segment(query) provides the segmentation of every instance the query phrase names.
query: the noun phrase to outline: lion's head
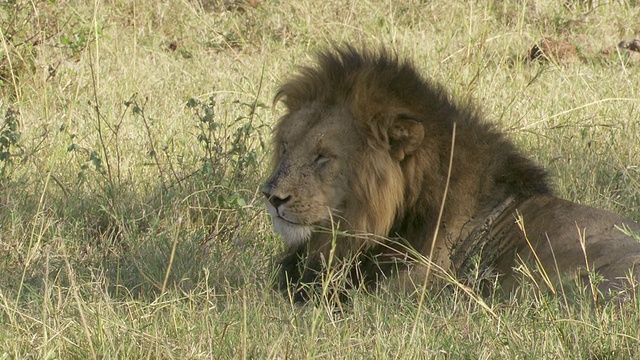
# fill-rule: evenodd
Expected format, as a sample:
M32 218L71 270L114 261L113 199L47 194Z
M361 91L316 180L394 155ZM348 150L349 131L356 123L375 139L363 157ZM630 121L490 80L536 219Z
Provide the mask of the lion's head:
M376 93L381 93L368 78L388 64L364 64L365 59L352 52L341 52L341 58L326 54L320 57L320 68L304 68L300 76L283 85L275 98L286 103L288 111L279 121L275 131L275 169L263 190L269 200L268 207L274 219L274 227L284 238L287 244L293 246L310 239L314 226L331 228L333 223L340 223L343 230L387 236L398 213L402 210L405 198L405 181L400 164L404 157L417 149L424 137L424 131L417 121L399 105L372 102Z
M332 224L340 223L342 228L359 232L386 236L404 205L406 181L401 166L401 161L416 150L424 138L424 129L418 122L417 115L406 112L400 104L370 102L377 90L368 81L367 73L374 74L379 70L372 66L357 70L358 74L350 73L364 60L351 53L343 53L340 59L330 56L322 57L322 69L305 68L302 75L283 85L276 98L287 105L288 112L279 121L275 129L274 171L262 190L269 201L267 205L274 220L274 226L288 245L294 246L310 239L314 227L332 228Z

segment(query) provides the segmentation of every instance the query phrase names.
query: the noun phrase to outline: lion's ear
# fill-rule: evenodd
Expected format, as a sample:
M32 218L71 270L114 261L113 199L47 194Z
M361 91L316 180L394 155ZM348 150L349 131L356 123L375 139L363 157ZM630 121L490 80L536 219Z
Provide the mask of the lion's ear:
M389 142L390 146L390 155L399 161L401 161L408 155L412 154L419 147L423 140L425 135L424 128L420 123L405 116L398 116L393 122L388 131Z

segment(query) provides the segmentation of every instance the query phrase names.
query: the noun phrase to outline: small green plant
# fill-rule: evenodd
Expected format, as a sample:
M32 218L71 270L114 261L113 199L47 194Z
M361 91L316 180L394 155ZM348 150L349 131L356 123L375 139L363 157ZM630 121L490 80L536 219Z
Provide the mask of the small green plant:
M64 47L70 49L73 56L77 56L85 49L92 39L91 28L86 26L74 26L70 28L70 33L60 35L60 44ZM98 36L101 37L102 35L102 30L98 28Z
M252 120L257 107L266 107L261 103L255 102L250 104L234 100L233 104L249 109L248 114L236 117L229 126L217 118L215 95L211 95L205 102L195 98L189 99L186 105L194 114L199 132L197 136L198 143L202 146L205 154L201 159L202 165L200 169L202 174L212 178L218 183L224 181L231 187L240 181L247 170L256 167L260 154L264 153L266 146L260 131L260 127L256 127Z
M205 102L195 98L188 99L186 106L192 110L197 120L197 125L199 132L197 138L198 142L202 147L205 152L205 156L201 159L202 161L201 172L206 175L216 178L218 167L216 164L217 159L223 154L223 146L216 131L220 125L216 120L215 106L216 104L215 95L211 95Z

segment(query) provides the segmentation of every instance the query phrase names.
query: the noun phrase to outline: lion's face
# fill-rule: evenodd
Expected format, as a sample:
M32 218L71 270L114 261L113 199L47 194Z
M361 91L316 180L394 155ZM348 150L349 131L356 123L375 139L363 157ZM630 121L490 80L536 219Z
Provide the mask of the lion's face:
M365 143L355 126L353 118L346 106L327 107L313 104L282 116L275 130L274 143L275 157L273 172L262 189L267 199L267 208L272 216L275 231L281 235L288 246L299 244L309 239L314 227L331 227L331 221L339 222L347 206L346 199L350 194L350 166L357 163L364 150Z
M262 189L267 201L267 207L273 218L274 230L282 236L287 247L294 247L310 239L316 228L332 229L339 225L339 230L365 235L387 236L398 212L403 207L405 186L402 162L414 152L425 136L422 125L408 118L406 113L378 113L363 115L354 104L327 104L320 101L314 101L292 108L277 123L274 136L274 171ZM375 126L362 119L379 118ZM349 242L346 246L362 246L357 242Z

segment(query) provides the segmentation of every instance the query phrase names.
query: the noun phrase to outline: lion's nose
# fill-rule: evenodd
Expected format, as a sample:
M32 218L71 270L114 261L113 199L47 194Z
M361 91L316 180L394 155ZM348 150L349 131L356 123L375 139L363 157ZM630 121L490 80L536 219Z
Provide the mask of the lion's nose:
M263 193L266 198L276 209L281 205L286 203L291 199L291 195L287 196L283 198L273 194L267 189L263 189L262 193Z

